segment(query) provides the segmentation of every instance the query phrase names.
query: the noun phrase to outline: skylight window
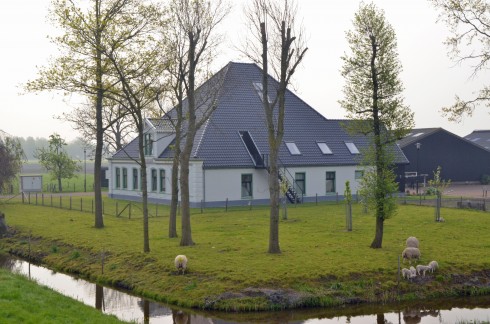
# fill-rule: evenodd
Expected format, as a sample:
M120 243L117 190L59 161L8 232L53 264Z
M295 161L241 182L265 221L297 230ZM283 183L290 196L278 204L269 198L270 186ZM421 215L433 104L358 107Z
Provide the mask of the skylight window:
M417 137L422 135L425 133L421 132L420 133L414 134L413 137Z
M326 143L322 142L317 142L317 144L320 149L322 153L322 154L326 155L328 154L332 154L332 152L328 145Z
M345 142L345 144L349 150L351 154L360 154L359 150L358 149L354 143L352 142Z
M262 101L263 101L263 86L261 82L253 82L253 85L259 96ZM267 96L268 98L268 102L271 103L273 103L272 102L269 96Z
M287 142L285 143L291 155L300 155L301 153L298 148L294 142Z

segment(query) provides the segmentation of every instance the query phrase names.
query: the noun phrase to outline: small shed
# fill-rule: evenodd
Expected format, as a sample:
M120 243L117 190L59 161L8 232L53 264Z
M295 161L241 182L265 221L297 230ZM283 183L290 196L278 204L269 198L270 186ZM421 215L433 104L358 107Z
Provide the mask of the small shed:
M42 176L43 175L21 175L20 178L20 192L42 192L43 185Z

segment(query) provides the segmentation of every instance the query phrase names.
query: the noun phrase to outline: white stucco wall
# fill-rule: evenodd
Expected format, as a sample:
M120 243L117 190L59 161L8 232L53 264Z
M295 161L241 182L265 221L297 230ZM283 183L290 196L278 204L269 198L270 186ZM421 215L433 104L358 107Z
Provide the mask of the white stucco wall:
M211 170L205 170L205 201L210 202L230 200L250 200L247 198L241 198L241 174L252 174L252 187L253 199L269 199L268 178L268 172L264 169L213 169Z
M359 181L355 179L355 170L363 170L363 167L359 166L332 166L330 167L292 167L287 169L286 175L291 184L293 181L296 173L305 173L306 197L335 195L337 193L342 196L345 190L345 182L350 180L350 186L352 194L355 194L359 187ZM326 193L326 172L335 172L335 193Z
M241 174L252 174L253 179L252 183L253 189L253 199L269 199L268 179L269 173L263 169L215 169L215 170L205 170L205 201L209 202L229 200L248 200L241 197ZM305 173L306 197L313 197L336 196L337 192L341 197L344 193L345 187L345 181L350 180L351 192L355 194L359 186L359 182L355 178L355 170L362 170L362 167L356 166L337 166L335 167L297 167L287 168L286 176L292 185L296 173ZM335 193L326 193L326 172L335 172Z
M212 169L204 170L202 161L192 161L190 167L190 201L196 206L202 201L206 203L230 201L249 201L249 198L241 198L241 184L242 174L252 174L252 180L253 200L265 200L269 199L268 179L269 175L266 169L243 168L239 169ZM345 182L349 179L352 193L356 194L360 184L355 178L355 171L364 169L360 166L327 166L323 167L292 167L287 169L286 175L292 185L294 181L295 173L305 173L306 194L304 200L313 199L317 196L326 198L333 197L338 193L341 197L345 189ZM172 162L168 160L160 160L148 159L147 166L148 191L150 200L159 199L169 202L171 196L171 182ZM133 191L133 167L140 168L134 162L110 160L109 194L113 197L129 196L134 197L141 197L141 187ZM128 168L128 189L122 189L122 179L120 188L115 187L116 166L120 168L122 177L122 168ZM335 172L335 193L326 193L326 172ZM151 190L151 169L157 169L157 192ZM166 192L160 192L160 168L165 170Z

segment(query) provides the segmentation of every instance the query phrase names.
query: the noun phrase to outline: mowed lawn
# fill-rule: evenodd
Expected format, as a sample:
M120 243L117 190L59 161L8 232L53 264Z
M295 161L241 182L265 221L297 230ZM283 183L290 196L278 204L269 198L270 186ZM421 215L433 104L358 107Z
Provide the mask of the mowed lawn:
M280 222L280 244L282 253L278 255L268 254L269 216L266 208L228 212L213 210L202 213L197 209L191 218L194 247L179 247L180 238L168 239L168 216L150 219L150 253L143 253L142 219L117 218L113 216L105 216L105 228L95 230L93 214L29 205L9 204L1 206L8 224L18 231L15 239L0 239L0 247L26 254L28 249L28 236L30 232L32 253L41 255L46 263L61 270L76 272L95 280L133 289L137 293L175 304L197 307L204 305L206 298L230 291L237 292L249 287L284 288L316 294L327 294L332 285L354 280L368 285L374 281L396 283L398 259L409 236L415 236L420 240L421 263L426 264L435 259L440 264L439 275L464 274L490 268L488 253L490 246L490 214L471 210L443 209L441 214L447 222L435 223L433 208L401 205L394 217L385 221L383 249L373 249L369 247L375 232L375 217L363 213L360 204L353 207L353 232L345 231L345 206L341 204L303 205L288 208L288 219ZM185 254L189 259L187 275L176 275L173 261L177 254ZM105 271L102 275L102 254ZM349 292L356 295L359 291L355 289Z

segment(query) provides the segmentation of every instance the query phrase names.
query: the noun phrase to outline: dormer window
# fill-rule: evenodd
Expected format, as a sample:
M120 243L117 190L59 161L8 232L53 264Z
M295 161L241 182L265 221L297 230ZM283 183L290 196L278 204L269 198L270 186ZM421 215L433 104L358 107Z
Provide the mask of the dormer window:
M152 155L153 147L153 142L152 138L151 133L147 133L145 134L144 135L144 154L147 155Z
M359 150L358 149L354 143L352 142L345 142L345 144L349 150L351 154L360 154Z
M261 82L253 82L253 84L254 88L262 101L263 101L263 86ZM269 96L267 96L269 104L270 103L272 103L272 102Z
M326 143L322 142L317 142L317 144L320 149L322 153L322 154L326 155L333 154L332 150L329 147Z
M291 155L301 155L301 153L300 151L294 142L287 142L285 143Z

